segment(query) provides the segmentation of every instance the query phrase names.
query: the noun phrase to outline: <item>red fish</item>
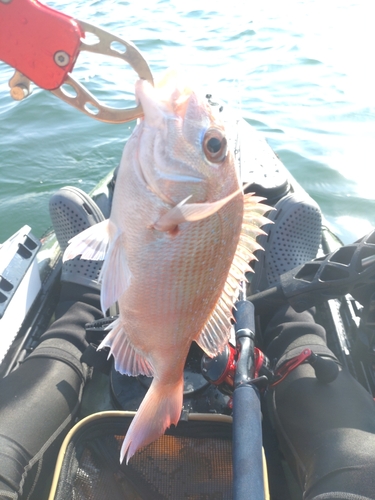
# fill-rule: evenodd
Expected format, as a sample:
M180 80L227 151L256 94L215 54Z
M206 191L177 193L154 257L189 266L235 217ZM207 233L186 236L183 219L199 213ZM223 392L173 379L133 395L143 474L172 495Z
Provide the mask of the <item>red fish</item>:
M183 404L183 369L190 346L193 340L210 356L214 356L223 349L230 336L232 309L241 281L255 250L260 248L254 238L264 232L259 228L268 221L263 215L269 208L259 198L243 193L236 171L234 156L228 145L227 130L217 106L212 106L191 89L179 86L174 80L167 79L158 89L141 79L136 85L136 97L142 104L144 115L126 144L116 182L112 210L109 220L92 227L74 238L65 255L66 259L78 254L87 259L101 259L106 254L102 272L101 297L103 312L117 300L120 313L100 347L109 347L117 370L124 374L153 376L153 381L126 435L121 452L121 459L129 460L136 451L161 436L167 427L178 422Z

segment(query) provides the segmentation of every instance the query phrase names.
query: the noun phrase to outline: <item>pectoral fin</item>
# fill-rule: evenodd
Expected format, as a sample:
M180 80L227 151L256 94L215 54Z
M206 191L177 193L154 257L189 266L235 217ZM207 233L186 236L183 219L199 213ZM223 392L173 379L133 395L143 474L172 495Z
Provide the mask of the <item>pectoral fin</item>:
M184 222L190 222L202 220L214 214L234 198L238 195L242 193L243 188L241 187L230 195L220 200L208 203L193 203L189 204L185 203L190 199L191 195L165 214L152 226L157 230L166 232L175 230L178 225Z
M110 221L107 219L86 229L71 239L68 246L63 255L63 261L72 259L78 255L81 255L81 258L87 260L104 260L110 239Z

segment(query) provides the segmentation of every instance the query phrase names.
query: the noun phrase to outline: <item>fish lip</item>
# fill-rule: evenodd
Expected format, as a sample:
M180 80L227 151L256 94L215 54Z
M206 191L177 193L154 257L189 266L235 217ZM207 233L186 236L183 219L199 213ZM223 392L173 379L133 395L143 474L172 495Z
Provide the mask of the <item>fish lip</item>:
M143 115L143 120L148 124L153 127L161 125L163 117L168 110L166 106L158 99L157 100L156 92L153 86L145 80L141 79L136 82L135 87L135 96L136 102L142 106L144 117Z
M181 108L181 102L177 103L182 95L184 102L189 101L192 94L192 92L181 94L177 86L172 96L164 94L162 89L159 87L155 87L146 80L140 79L135 83L135 97L137 104L141 105L143 112L143 118L146 123L153 127L161 127L164 120L180 120L184 115L184 107ZM177 112L175 105L180 108Z

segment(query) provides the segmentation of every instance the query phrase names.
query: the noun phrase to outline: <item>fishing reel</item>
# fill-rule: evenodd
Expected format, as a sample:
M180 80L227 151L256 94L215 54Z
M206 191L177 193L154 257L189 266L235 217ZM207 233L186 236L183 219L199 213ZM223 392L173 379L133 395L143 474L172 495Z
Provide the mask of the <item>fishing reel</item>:
M228 342L223 351L213 358L203 354L201 362L201 371L206 380L215 385L225 394L231 395L234 389L237 364L239 357L239 350ZM273 373L270 367L270 362L263 352L254 347L254 380L258 379L265 382L269 380L273 377Z

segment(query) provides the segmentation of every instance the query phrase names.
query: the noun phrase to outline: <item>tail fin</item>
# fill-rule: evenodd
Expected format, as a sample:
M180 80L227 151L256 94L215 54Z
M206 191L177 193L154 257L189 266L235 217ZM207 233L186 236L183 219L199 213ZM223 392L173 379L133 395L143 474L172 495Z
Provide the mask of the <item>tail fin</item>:
M121 463L126 456L126 464L130 459L138 449L145 446L160 437L171 424L177 425L181 414L183 399L183 376L181 379L174 385L164 384L154 378L154 379L131 424L128 430L121 448L120 461Z

